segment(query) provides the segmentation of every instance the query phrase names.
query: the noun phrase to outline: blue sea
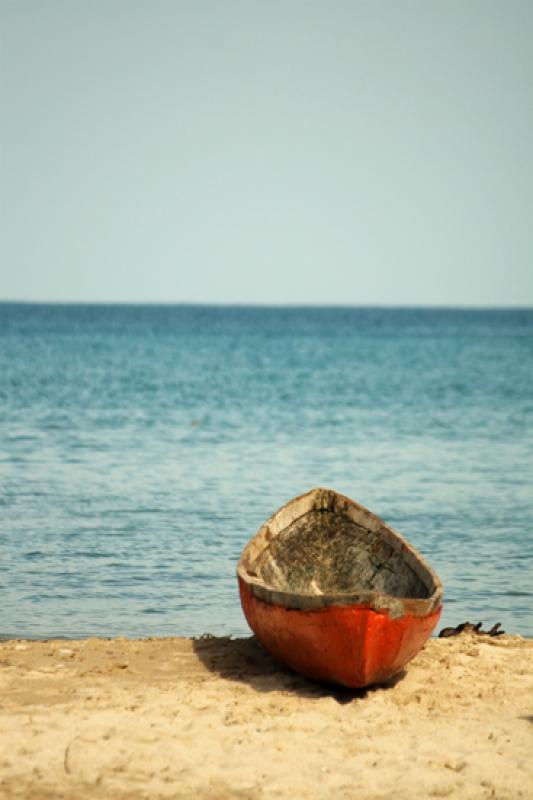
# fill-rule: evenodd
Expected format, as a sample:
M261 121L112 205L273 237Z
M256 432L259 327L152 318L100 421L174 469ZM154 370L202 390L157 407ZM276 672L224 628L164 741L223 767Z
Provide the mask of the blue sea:
M533 310L439 310L364 308L41 305L0 303L0 635L9 637L197 635L203 633L245 635L248 630L240 608L234 571L241 549L267 517L288 499L316 486L331 487L361 502L401 532L425 555L444 581L445 597L441 626L480 620L489 625L499 621L508 632L533 636Z

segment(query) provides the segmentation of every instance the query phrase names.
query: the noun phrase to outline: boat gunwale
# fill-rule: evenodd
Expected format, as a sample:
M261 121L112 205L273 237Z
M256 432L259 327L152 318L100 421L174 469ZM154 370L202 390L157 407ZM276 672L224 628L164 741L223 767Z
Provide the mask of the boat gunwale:
M237 566L237 577L245 583L256 598L267 603L295 610L312 611L335 606L361 606L398 618L408 614L418 617L426 616L437 610L442 605L442 583L427 561L405 538L376 515L355 501L331 489L315 488L290 500L271 516L248 542L243 550ZM297 520L312 511L322 511L346 515L359 526L370 532L384 534L389 544L397 551L401 551L407 563L414 571L430 593L426 598L398 597L379 590L356 590L347 592L316 594L283 590L268 584L253 571L253 565L264 550L269 547L273 539L280 535Z

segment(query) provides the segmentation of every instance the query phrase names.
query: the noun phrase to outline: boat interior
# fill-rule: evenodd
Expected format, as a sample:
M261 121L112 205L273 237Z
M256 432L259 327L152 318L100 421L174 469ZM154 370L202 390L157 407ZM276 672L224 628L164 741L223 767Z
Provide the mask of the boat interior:
M337 512L313 509L294 520L270 541L258 556L253 566L254 574L270 588L280 591L318 596L372 591L384 593L397 598L421 599L430 597L434 589L431 578L422 566L419 570L412 557L389 530L371 531L348 516Z

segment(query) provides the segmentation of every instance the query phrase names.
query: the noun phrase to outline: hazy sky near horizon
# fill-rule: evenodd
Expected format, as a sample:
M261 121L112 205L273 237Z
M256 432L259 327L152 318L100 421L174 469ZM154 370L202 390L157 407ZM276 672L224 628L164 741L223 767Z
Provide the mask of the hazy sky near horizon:
M32 300L473 305L533 305L533 3L529 0L361 1L267 0L190 0L0 0L0 299Z

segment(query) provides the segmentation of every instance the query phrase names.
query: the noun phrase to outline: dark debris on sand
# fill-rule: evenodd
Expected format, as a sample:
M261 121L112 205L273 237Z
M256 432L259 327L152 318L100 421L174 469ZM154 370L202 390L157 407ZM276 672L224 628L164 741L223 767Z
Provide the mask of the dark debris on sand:
M500 629L501 627L501 623L496 623L487 631L482 630L482 621L475 624L468 622L463 622L454 627L448 627L444 628L439 632L438 637L441 638L449 637L458 635L464 632L467 632L496 637L505 633L505 631Z

